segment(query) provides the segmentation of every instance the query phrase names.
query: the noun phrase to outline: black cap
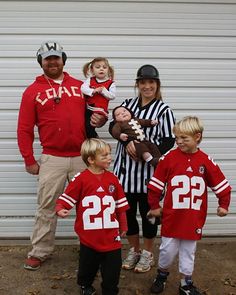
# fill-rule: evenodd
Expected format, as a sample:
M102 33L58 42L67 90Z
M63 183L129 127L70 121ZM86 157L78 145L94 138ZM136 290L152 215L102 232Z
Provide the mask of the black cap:
M138 69L137 74L136 80L147 79L152 79L159 80L159 73L158 71L154 66L150 65L144 65L142 66Z
M131 115L131 117L134 117L134 115L133 111L132 111L128 108L122 105L118 105L120 106L115 107L112 112L112 117L115 121L115 115L114 114L117 109L121 107L122 107L129 111Z

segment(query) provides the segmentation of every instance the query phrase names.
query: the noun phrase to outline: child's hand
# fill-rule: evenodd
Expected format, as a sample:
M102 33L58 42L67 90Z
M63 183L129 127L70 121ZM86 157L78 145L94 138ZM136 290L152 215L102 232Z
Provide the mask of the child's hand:
M103 87L98 87L93 90L93 94L97 93L101 93L102 92L104 87L102 86Z
M223 217L227 215L228 214L228 210L225 209L221 207L218 207L217 211L217 215L221 217Z
M162 210L162 208L157 208L159 209L149 210L149 212L147 214L148 219L150 217L161 217L162 213L163 208Z
M120 237L122 238L126 236L126 231L120 231Z
M120 136L120 140L125 141L129 140L128 139L128 135L124 133L121 133Z
M63 218L69 215L69 210L65 209L61 209L61 210L57 212L57 215Z
M154 126L158 125L159 121L158 123L158 120L151 120L151 125Z

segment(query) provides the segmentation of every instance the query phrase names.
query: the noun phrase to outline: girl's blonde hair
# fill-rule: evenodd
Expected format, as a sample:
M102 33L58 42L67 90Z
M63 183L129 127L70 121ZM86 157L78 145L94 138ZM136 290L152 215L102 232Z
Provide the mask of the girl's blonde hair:
M91 61L87 63L83 66L83 73L86 78L90 76L92 74L92 70L95 63L98 62L103 62L107 65L108 69L108 74L109 78L113 80L114 78L114 71L113 67L109 64L108 59L103 57L96 57Z
M86 139L83 143L81 147L81 156L86 165L89 166L88 158L90 157L93 159L95 158L97 154L103 151L108 147L111 151L111 146L103 140L95 138L89 138L91 139Z
M176 123L173 128L173 134L180 133L188 135L193 136L198 133L199 133L202 135L204 129L203 125L201 121L198 117L194 116L186 116L181 120ZM201 141L202 137L201 138L199 142Z

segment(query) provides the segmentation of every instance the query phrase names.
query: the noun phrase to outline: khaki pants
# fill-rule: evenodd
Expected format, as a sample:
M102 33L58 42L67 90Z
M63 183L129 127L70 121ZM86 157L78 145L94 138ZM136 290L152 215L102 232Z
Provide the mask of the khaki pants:
M55 212L55 203L57 199L64 191L66 182L72 179L75 174L85 169L86 167L81 157L57 157L43 154L40 160L38 195L38 205L35 217L35 223L31 239L32 245L32 250L28 254L28 256L33 256L38 258L43 261L49 256L51 255L54 249L56 225L57 225L57 216Z

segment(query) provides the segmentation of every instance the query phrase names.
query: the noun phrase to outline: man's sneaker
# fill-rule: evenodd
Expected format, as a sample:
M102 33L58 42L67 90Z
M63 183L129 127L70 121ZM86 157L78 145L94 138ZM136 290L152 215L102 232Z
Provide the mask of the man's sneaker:
M92 286L86 286L88 287L84 286L81 286L80 294L83 295L95 295L96 293L96 291L94 287Z
M160 272L158 271L159 273L153 283L150 289L151 293L159 294L159 293L163 292L163 291L165 288L166 283L167 279L167 277L169 274L169 272L166 273L166 276L160 275Z
M202 294L192 283L187 285L181 286L179 288L179 295L200 295Z
M140 256L140 253L138 253L134 251L134 247L131 247L129 251L127 257L123 260L122 264L122 268L128 270L133 269L136 265L139 260Z
M37 258L32 256L32 257L27 258L24 265L24 269L31 270L33 270L34 271L39 269L42 263L42 261L41 260Z
M137 272L141 273L149 271L154 264L154 260L153 255L151 252L144 250L142 250L142 252L140 256L140 258L138 262L135 267L134 271Z

